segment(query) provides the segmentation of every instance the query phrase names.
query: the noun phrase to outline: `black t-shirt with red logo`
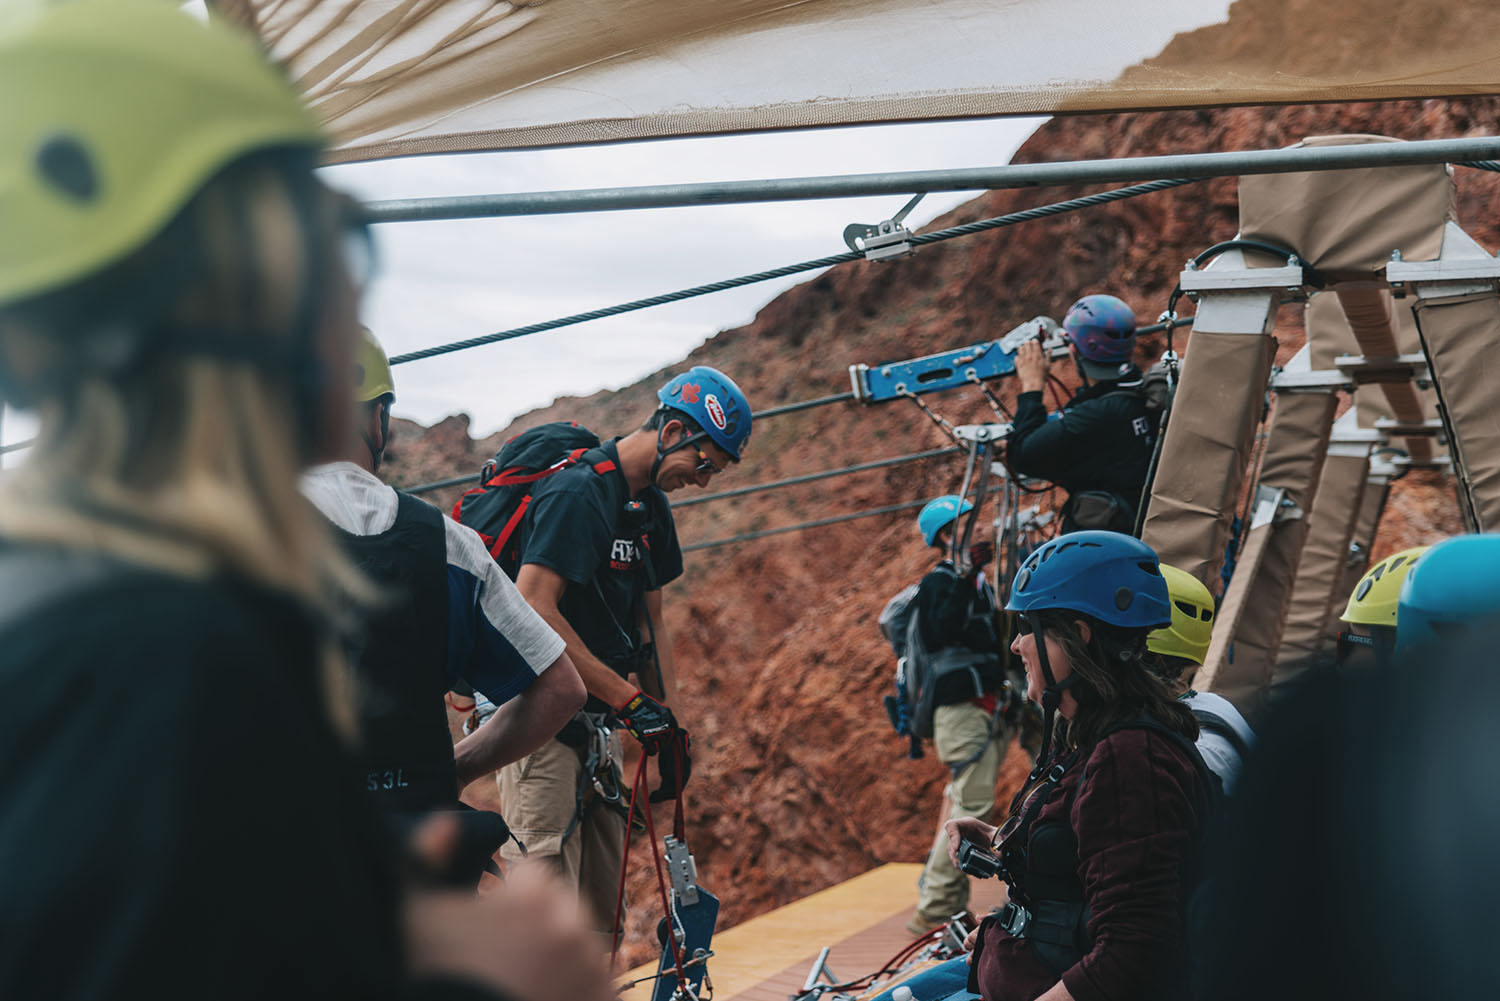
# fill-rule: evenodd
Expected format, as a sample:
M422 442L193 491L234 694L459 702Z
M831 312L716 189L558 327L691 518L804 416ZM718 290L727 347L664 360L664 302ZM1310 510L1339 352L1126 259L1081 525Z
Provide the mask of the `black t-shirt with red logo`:
M638 498L644 506L644 517L631 517L624 508L630 499L615 440L600 446L616 468L600 474L587 460L539 481L521 526L520 563L549 567L569 582L559 609L592 653L623 676L637 669L640 652L650 639L641 631L645 592L662 587L682 574L683 560L667 498L659 488L651 486ZM644 543L650 563L642 563L641 550Z

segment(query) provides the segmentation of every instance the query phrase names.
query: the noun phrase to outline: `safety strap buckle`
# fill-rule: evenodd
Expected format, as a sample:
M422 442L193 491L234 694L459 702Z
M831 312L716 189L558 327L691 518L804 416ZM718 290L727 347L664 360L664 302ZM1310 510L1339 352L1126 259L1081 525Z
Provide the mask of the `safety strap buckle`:
M1032 920L1032 915L1026 908L1011 900L996 914L996 925L1013 937L1019 939L1027 937L1027 932Z

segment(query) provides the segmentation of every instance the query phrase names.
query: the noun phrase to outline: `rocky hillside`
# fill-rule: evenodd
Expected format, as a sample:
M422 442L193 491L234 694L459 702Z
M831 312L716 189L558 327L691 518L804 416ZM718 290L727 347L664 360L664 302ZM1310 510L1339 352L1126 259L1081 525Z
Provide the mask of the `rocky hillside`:
M697 763L690 788L691 838L705 883L725 898L723 922L731 924L887 861L920 859L932 834L946 773L934 759L907 761L878 704L890 685L892 661L873 624L885 598L924 572L927 560L907 514L867 519L689 554L686 576L669 588L668 611L683 685L684 717L696 737ZM683 362L713 364L733 374L758 408L844 392L849 364L911 357L991 337L1036 314L1060 317L1074 297L1092 290L1117 293L1147 319L1159 313L1185 259L1236 232L1236 181L1226 178L934 246L893 265L844 265L775 299L746 327L720 333ZM1028 142L1017 159L1035 161L1277 147L1317 134L1365 132L1415 139L1494 133L1500 126L1500 102L1485 100L1186 112L1052 120ZM912 406L839 404L768 419L758 426L744 464L714 483L720 489L942 446L942 435ZM963 470L958 462L926 462L684 509L679 518L681 538L689 544L954 490ZM602 432L625 432L647 415L665 371L619 393L564 399L484 441L470 440L466 418L454 417L427 430L404 424L389 456L391 475L410 485L475 469L509 434L542 421L569 418ZM1449 486L1414 476L1398 484L1381 540L1383 552L1459 529ZM1487 247L1500 245L1500 176L1460 169L1460 220ZM1085 193L1080 190L987 193L933 224L945 227ZM954 424L989 419L991 411L977 394L956 393L932 401ZM1288 306L1283 315L1283 355L1299 342L1300 311ZM654 922L640 905L630 931L640 950ZM1024 775L1019 752L1008 760L1002 796ZM635 899L644 905L653 890L643 867L636 872Z

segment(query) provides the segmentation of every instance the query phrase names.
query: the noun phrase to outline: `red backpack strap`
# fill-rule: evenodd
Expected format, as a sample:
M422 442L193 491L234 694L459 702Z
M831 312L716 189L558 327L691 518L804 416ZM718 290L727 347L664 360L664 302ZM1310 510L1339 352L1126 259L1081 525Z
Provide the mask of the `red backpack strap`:
M486 483L486 487L525 485L539 481L574 464L584 455L587 449L580 448L573 451L545 469L528 472L522 467L513 467L501 471Z
M462 524L461 511L465 499L475 494L481 494L486 491L486 487L475 487L467 490L462 493L454 504L450 516L453 520Z
M501 558L501 553L519 526L532 500L532 495L528 493L524 496L511 516L496 537L490 548L490 554L498 563Z

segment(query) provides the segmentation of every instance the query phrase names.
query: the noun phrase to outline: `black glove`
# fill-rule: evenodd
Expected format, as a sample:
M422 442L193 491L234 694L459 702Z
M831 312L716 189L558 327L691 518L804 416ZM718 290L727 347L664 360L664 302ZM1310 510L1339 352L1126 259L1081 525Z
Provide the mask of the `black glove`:
M977 542L969 547L968 556L969 567L974 570L981 569L995 558L995 546L989 542Z
M679 729L671 710L642 691L638 691L624 705L616 709L616 715L621 725L641 743L647 754L655 755L664 747L668 746L673 734Z
M690 752L690 739L687 731L676 727L662 749L658 765L662 785L649 795L649 802L658 803L676 799L691 775L692 767Z

